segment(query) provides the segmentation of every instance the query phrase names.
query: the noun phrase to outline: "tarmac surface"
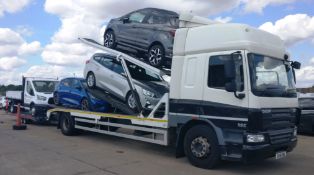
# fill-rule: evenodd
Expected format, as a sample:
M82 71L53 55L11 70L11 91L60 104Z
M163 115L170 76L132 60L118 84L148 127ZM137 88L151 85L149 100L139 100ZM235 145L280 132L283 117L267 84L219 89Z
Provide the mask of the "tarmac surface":
M244 174L253 175L264 174L270 175L274 174L278 175L313 174L314 150L314 136L306 136L302 135L298 137L298 144L295 150L287 155L287 157L279 160L269 159L257 164L246 165L238 162L222 162L221 165L214 170L208 170L197 168L191 165L186 158L175 159L173 149L157 145L109 136L90 133L70 137L62 135L60 131L54 126L28 125L27 131L18 131L12 130L12 125L15 121L13 116L0 110L0 175L105 175L162 175L160 174L171 175L177 174L184 175L208 175L213 174L217 175Z

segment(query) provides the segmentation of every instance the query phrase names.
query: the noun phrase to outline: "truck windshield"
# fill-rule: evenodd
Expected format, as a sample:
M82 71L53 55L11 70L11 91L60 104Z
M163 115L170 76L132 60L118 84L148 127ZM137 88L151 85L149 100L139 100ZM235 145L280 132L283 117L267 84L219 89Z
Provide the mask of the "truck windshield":
M48 93L52 93L55 89L55 87L57 83L57 81L33 81L33 83L34 87L37 92Z
M256 54L249 53L248 58L250 70L251 84L252 93L257 96L272 97L297 97L296 89L291 66L286 61L275 58L270 57Z

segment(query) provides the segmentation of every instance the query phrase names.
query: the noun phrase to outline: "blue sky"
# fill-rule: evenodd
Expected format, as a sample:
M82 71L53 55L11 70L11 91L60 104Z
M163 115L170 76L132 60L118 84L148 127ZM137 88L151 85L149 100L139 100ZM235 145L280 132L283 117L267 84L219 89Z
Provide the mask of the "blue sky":
M1 5L5 0L0 0L0 29L8 28L9 30L18 34L19 45L15 48L20 48L24 43L27 54L16 52L17 53L0 54L0 63L4 63L8 62L8 66L0 66L0 84L19 83L19 76L32 74L41 75L63 76L76 74L81 75L83 62L91 55L91 50L82 48L76 41L77 36L88 36L99 40L106 23L112 17L118 16L138 8L142 8L148 6L162 8L179 11L192 11L197 14L208 17L212 19L222 19L229 22L244 23L251 25L258 28L265 23L270 22L272 26L264 29L276 34L281 35L282 39L289 41L288 49L292 57L302 63L304 68L298 74L299 81L298 86L300 87L314 85L314 2L313 0L242 0L191 0L187 2L183 0L174 0L170 2L163 0L158 3L148 0L142 3L142 0L119 0L115 1L107 0L93 0L80 2L72 0L55 1L53 0L12 0L12 3L5 9L1 9ZM288 32L285 35L281 34L282 29ZM0 48L2 43L6 43L0 37ZM281 20L281 25L275 23ZM4 30L3 35L8 31ZM289 14L291 18L286 18Z

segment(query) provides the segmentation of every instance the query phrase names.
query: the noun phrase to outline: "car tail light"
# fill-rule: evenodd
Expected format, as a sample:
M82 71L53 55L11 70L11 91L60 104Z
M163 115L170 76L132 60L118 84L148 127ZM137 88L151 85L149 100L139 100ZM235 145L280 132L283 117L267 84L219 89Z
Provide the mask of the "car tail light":
M176 30L171 30L170 32L171 36L173 36L174 38Z
M86 63L87 65L90 61L91 60L86 60L85 64Z

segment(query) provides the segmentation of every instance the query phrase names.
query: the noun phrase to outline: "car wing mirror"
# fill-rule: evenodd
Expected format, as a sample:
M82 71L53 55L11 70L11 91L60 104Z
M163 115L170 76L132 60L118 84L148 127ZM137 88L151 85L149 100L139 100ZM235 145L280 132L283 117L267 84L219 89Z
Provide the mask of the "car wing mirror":
M129 17L125 17L122 19L123 23L129 23L130 21L129 22Z
M300 69L301 67L301 63L297 61L293 61L291 64L291 66L295 69Z
M78 86L74 88L78 90L81 91L82 89L82 87L81 86Z

